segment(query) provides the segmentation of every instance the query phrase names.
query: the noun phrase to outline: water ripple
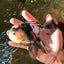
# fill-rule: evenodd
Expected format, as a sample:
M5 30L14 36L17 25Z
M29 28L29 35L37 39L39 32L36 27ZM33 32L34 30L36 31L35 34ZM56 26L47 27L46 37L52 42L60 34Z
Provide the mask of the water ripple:
M11 51L13 47L9 46L8 46L7 42L8 44L8 39L6 37L6 32L4 30L2 33L1 31L0 37L0 64L8 64L9 59L9 55L13 52L17 51L16 50L15 48L12 52ZM3 41L1 41L4 37L5 39L4 43ZM3 42L3 43L2 44L2 42Z

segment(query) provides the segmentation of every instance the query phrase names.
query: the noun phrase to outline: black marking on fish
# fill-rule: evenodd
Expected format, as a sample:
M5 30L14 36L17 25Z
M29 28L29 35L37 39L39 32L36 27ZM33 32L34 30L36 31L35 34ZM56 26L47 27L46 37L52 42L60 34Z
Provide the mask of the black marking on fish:
M42 27L42 28L46 28L51 30L53 32L56 30L57 26L54 21L54 19L50 21L45 23Z

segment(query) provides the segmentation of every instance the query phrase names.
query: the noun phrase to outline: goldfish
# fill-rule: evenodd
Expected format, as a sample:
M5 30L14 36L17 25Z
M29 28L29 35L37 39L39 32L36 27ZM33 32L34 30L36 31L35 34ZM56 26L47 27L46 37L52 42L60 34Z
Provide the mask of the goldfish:
M32 21L32 23L28 23L28 22L26 22L20 25L15 25L11 27L11 29L9 30L9 33L8 36L10 40L11 40L17 43L22 44L23 45L29 46L28 52L29 51L29 55L34 59L35 59L38 53L38 48L40 48L42 50L42 52L44 52L45 54L51 51L50 45L49 44L52 43L51 37L50 36L52 35L55 30L57 29L57 25L55 23L54 20L51 20L51 21L44 23L44 25L43 26L39 24L39 23L35 21L36 22ZM37 25L34 25L34 24L37 24ZM38 33L36 34L36 32ZM41 38L40 36L42 36ZM37 30L39 30L37 31ZM34 23L33 22L34 22ZM36 26L36 27L35 27ZM35 28L34 27L35 27ZM35 28L36 28L36 29ZM34 29L35 29L35 30Z

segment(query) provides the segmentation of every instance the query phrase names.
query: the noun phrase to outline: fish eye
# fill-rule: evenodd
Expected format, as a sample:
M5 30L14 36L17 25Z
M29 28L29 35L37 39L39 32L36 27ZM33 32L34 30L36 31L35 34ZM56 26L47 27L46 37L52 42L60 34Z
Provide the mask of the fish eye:
M14 31L13 35L17 34L15 33Z
M13 30L15 30L14 26L12 29Z

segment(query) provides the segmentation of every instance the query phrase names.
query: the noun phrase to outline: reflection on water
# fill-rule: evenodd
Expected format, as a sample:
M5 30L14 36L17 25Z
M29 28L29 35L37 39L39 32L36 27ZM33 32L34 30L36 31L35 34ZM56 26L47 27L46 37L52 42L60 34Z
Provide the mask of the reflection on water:
M0 38L0 64L8 64L9 58L9 56L11 53L16 51L16 49L11 52L10 49L11 51L12 47L8 46L7 42L8 44L8 40L6 36L6 32L4 30L2 33L1 31Z
M3 32L1 32L0 37L0 64L4 64L8 62L9 60L9 58L8 58L11 53L10 50L13 48L7 45L8 40L6 38L5 42L4 39L6 36L5 31Z

